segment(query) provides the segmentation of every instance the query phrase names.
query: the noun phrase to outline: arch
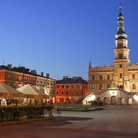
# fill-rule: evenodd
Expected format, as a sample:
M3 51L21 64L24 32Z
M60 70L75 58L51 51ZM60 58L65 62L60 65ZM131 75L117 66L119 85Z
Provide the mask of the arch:
M125 102L125 98L122 97L120 100L120 104L123 105L127 104Z
M111 99L110 105L111 103L111 105L115 105L117 101L117 100L116 96L112 96Z
M71 98L70 101L71 103L75 103L75 99L73 98Z
M103 102L106 106L108 103L108 98L106 97L104 97Z
M70 103L70 99L68 98L66 98L65 101L65 103Z
M97 97L97 101L101 101L101 97Z
M132 104L133 99L129 97L127 100L127 104L129 105L133 105Z
M59 98L59 103L64 103L64 99L63 98Z
M123 85L118 86L122 89L124 88Z

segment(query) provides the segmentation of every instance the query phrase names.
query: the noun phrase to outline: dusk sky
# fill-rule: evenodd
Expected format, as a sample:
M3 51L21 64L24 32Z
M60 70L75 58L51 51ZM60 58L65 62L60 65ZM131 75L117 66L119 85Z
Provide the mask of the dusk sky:
M138 0L0 0L0 65L5 64L3 65L11 64L16 67L21 66L25 66L26 68L30 68L30 70L36 70L39 75L42 72L46 73L50 73L50 77L54 79L62 79L63 76L73 77L74 76L80 76L84 79L88 80L88 67L90 60L92 65L93 66L108 66L113 65L114 56L115 40L115 35L117 32L117 17L119 13L119 4L122 3L122 13L124 17L125 25L125 31L128 36L128 42L130 50L130 56L131 64L137 64L138 62Z

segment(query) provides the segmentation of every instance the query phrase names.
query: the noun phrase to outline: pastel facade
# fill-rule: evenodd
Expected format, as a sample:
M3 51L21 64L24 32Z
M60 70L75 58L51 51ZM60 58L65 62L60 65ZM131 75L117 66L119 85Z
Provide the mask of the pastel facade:
M125 33L124 24L124 17L122 14L122 10L120 6L119 16L118 14L117 20L118 26L118 30L115 36L116 37L115 44L114 53L115 57L114 58L114 62L113 66L109 66L93 67L90 62L90 65L89 63L88 78L88 92L92 93L96 95L96 99L94 100L100 100L107 104L114 104L118 102L120 104L137 104L136 96L138 96L137 91L138 93L138 66L137 64L133 65L130 64L129 54L130 50L128 46L127 34ZM114 93L115 91L116 95Z
M56 84L56 80L49 77L49 73L48 75L47 73L45 77L42 72L41 75L38 75L35 70L31 71L30 70L30 69L23 67L12 67L12 65L5 66L4 65L0 66L0 82L12 87L16 89L25 85L29 84L34 87L41 91L49 96L48 102L50 100L55 101Z
M88 91L88 85L87 81L82 79L81 77L77 77L69 78L66 76L66 77L64 76L62 80L59 80L55 83L57 84L56 87L56 103L76 103L77 100L82 97L87 95Z

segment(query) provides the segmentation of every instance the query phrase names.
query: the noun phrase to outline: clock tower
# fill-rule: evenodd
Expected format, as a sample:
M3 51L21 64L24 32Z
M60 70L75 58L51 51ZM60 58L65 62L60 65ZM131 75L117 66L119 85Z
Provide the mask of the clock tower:
M130 64L129 56L130 48L129 50L128 45L127 34L125 33L124 26L124 18L122 14L122 8L120 5L119 9L119 13L117 22L118 24L118 30L115 36L116 37L115 44L114 55L115 53L114 64L114 69L113 78L112 87L116 88L117 87L118 87L127 91L130 91L129 82L128 68Z

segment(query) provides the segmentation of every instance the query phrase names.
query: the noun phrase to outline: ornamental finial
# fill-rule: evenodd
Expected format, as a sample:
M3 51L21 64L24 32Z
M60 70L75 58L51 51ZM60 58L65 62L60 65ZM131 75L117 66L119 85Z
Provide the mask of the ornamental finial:
M119 8L120 13L122 10L122 3L120 3Z

